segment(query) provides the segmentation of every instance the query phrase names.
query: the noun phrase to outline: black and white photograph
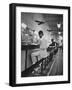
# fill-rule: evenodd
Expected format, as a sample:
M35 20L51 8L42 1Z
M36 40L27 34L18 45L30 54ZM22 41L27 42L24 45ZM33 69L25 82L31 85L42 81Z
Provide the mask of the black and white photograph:
M25 77L44 76L50 76L63 75L63 15L57 14L49 14L33 13L27 13L21 12L21 75L22 77L27 76Z
M70 7L61 6L57 6L39 5L21 4L11 4L10 7L10 48L10 85L13 86L17 86L36 85L40 85L51 84L70 83Z

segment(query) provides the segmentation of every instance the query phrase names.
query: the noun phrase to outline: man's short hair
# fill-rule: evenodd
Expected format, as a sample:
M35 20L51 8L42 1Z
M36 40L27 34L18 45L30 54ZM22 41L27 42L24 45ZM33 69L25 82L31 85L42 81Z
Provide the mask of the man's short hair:
M44 31L39 31L38 33L39 35L44 33L42 32Z
M51 41L54 41L54 39L51 39Z

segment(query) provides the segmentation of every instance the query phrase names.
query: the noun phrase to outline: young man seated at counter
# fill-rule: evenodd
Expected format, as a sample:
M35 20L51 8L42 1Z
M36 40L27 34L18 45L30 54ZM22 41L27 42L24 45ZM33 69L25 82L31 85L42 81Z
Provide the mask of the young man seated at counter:
M57 53L59 44L58 43L53 40L55 39L51 39L51 43L47 49L47 51L50 51L54 53L54 54Z
M51 44L49 46L50 48L54 48L58 45L57 42L54 41L54 39L51 39Z
M40 57L40 59L37 59L40 60L42 58L46 57L48 55L47 50L47 40L43 32L44 31L39 31L38 33L39 37L38 42L40 44L40 48L38 49L34 49L31 55L33 65L34 64L38 61L37 60L36 56L37 57Z

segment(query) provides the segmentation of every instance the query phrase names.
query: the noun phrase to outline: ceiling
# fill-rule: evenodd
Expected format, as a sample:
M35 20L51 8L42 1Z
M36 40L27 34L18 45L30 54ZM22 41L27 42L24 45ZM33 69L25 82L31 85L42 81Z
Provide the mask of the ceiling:
M63 31L63 15L58 14L60 15L56 14L48 14L34 13L26 13L22 12L21 15L21 22L26 24L26 25L32 29L37 30L41 29L48 30L56 32L58 30L57 25L57 23L61 23L61 25L60 30ZM44 23L40 25L39 25L34 21L37 20L45 22L46 23Z

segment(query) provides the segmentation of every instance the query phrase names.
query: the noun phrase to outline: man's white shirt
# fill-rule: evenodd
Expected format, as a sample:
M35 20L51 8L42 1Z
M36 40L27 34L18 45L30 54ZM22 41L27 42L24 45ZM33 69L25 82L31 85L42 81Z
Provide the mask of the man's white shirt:
M42 58L47 57L47 40L45 36L44 36L38 40L40 40L40 55Z

